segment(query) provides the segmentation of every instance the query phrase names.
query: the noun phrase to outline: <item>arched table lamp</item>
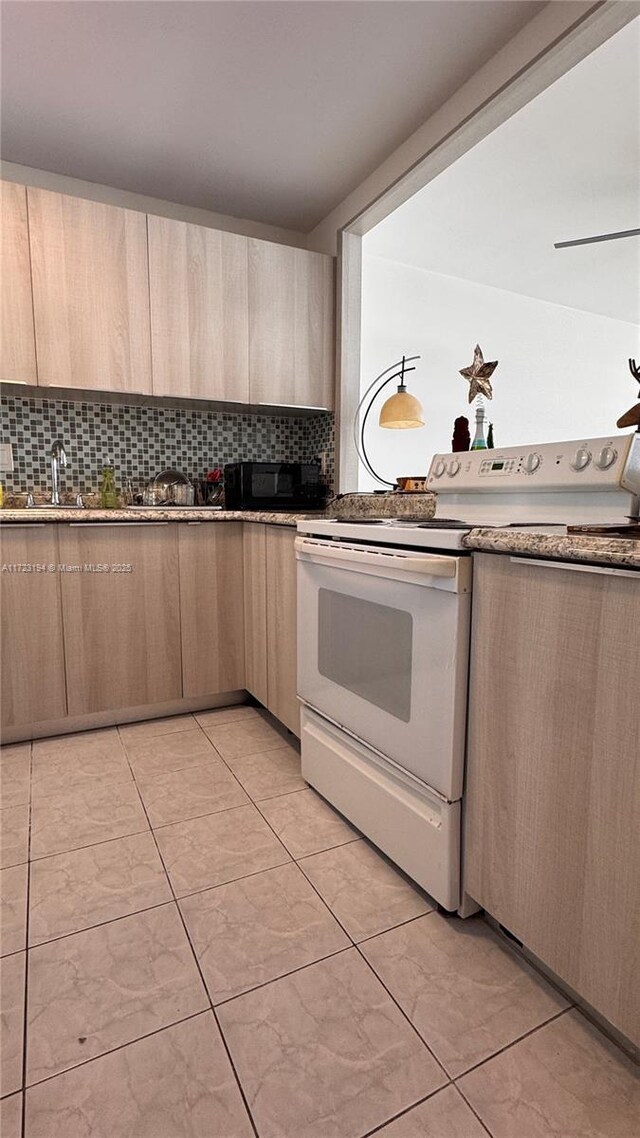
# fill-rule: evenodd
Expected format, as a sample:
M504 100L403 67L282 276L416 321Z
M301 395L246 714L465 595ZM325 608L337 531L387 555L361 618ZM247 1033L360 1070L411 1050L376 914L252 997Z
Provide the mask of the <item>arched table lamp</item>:
M381 391L396 378L400 380L396 393L389 397L382 406L379 416L379 426L389 429L412 429L424 426L423 409L418 399L408 392L404 380L407 373L416 369L405 365L421 358L420 356L404 357L378 375L362 396L354 417L354 442L359 459L374 479L383 485L392 487L396 484L383 479L374 469L368 457L365 445L365 430L368 417L374 402ZM359 417L366 402L367 404L359 427Z

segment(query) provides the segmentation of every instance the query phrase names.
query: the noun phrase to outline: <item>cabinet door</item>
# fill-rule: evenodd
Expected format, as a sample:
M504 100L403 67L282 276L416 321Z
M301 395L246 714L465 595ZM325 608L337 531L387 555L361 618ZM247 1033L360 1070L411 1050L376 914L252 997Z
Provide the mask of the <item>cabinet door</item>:
M1 631L0 646L2 679L1 702L2 727L14 727L63 718L67 713L65 679L57 527L53 524L21 526L3 526L1 536L1 553L3 569L1 580ZM27 566L43 568L26 571Z
M68 704L70 716L177 700L182 697L177 533L175 525L156 523L86 525L81 523L60 528L60 559L66 569L61 575Z
M247 690L266 707L268 703L267 668L267 597L266 574L266 525L259 523L244 523L243 527L245 655L245 682Z
M465 890L619 1030L640 1044L640 987L637 982L640 946L640 873L638 840L640 811L640 701L637 694L640 671L640 577L610 576L586 567L541 566L485 554L475 558L466 813Z
M242 236L155 216L148 216L153 386L154 394L217 400L230 400L247 403L249 398L248 353L248 239Z
M265 403L332 408L334 400L334 273L332 257L251 238L249 242L249 343L250 399L252 404Z
M0 381L37 384L27 211L26 187L4 181L0 185L0 223L2 227L0 277L1 303L0 347Z
M202 696L244 689L243 545L241 523L180 524L179 529L180 595L183 684L184 697Z
M296 529L272 525L266 527L267 638L268 709L298 737L300 733L299 707L297 697L297 601L296 564L294 546Z
M149 300L146 219L145 214L29 187L28 198L35 323L39 384L83 389L151 393Z

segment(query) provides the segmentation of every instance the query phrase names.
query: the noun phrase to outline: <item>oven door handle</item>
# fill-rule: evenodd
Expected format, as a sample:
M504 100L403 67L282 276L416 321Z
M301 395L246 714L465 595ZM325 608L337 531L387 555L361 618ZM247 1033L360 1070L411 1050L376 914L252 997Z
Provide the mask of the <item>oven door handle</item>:
M415 556L399 553L365 551L351 548L342 548L331 543L322 543L296 536L295 543L296 554L312 560L327 560L344 563L345 567L350 563L391 569L401 572L408 572L443 578L455 578L458 570L458 559L434 554Z

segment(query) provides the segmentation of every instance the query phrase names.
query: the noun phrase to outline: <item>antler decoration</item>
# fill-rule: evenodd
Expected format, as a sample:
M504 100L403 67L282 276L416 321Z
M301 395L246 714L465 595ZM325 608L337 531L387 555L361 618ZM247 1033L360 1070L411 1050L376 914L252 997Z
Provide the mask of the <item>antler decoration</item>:
M498 361L485 362L480 345L475 346L473 362L469 367L460 370L460 374L469 381L470 385L468 396L469 403L472 403L478 394L483 394L487 399L492 399L492 386L489 379L498 365Z
M617 421L616 425L620 428L631 426L635 426L640 433L640 401L624 413ZM636 363L635 359L630 358L628 361L630 371L635 380L640 384L640 369Z

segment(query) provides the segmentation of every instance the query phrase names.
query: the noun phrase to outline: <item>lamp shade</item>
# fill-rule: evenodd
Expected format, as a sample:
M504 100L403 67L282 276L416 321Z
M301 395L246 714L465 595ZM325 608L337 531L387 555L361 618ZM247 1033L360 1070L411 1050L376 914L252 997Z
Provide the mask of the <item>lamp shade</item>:
M419 400L404 389L400 389L386 400L381 409L379 417L379 426L392 429L410 429L424 426L423 409Z

